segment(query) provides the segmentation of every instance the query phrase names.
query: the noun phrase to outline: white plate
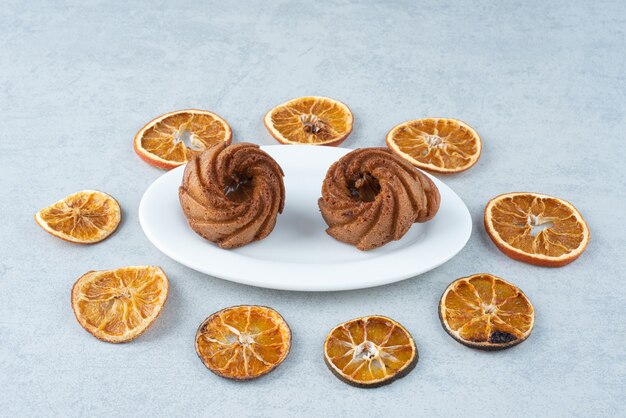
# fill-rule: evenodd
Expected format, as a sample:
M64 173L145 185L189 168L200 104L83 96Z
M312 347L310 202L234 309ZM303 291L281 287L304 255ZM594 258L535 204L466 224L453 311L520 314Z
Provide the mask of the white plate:
M236 282L267 288L303 291L333 291L372 287L402 280L428 271L446 262L463 248L470 236L472 224L468 209L458 195L442 182L431 176L441 193L441 207L433 220L424 224L415 224L403 238L374 250L363 252L354 247L337 241L325 233L326 225L319 212L317 203L325 173L332 163L351 150L321 146L299 146L273 145L260 147L277 161L285 172L286 202L283 214L278 216L276 227L266 239L232 250L224 250L194 233L188 225L179 203L178 192L184 169L183 165L161 176L146 190L139 207L139 219L145 234L158 249L173 259L191 268L209 275Z

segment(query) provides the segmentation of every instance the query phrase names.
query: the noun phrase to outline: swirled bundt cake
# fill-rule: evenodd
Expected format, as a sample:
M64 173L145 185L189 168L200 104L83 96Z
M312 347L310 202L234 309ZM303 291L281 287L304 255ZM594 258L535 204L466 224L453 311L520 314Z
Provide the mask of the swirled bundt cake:
M407 162L396 156L388 148L365 148L355 150L345 155L331 166L326 175L322 188L322 196L318 201L321 213L328 226L327 233L337 240L354 245L361 250L370 250L402 237L415 222L425 222L433 218L438 211L440 200L439 190L427 176Z
M284 209L285 193L282 169L271 156L260 149L258 145L247 143L240 143L229 146L225 143L218 143L191 159L185 169L182 184L179 190L179 198L182 208L191 228L202 237L217 244L222 248L236 248L267 237L275 226L277 215Z

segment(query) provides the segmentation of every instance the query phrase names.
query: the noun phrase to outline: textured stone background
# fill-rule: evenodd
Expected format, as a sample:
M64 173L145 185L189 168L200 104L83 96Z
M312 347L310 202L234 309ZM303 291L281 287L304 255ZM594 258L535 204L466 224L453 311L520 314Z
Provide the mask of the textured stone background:
M0 105L2 213L0 237L0 415L90 415L351 416L592 416L625 415L626 346L625 223L626 180L624 144L626 105L626 8L622 1L576 1L472 2L404 1L370 4L353 1L208 4L200 1L174 2L54 2L4 0L0 9ZM201 275L170 260L151 245L140 230L136 211L144 189L163 172L142 163L132 151L132 136L149 119L168 110L190 107L208 108L224 116L234 127L234 139L273 144L261 121L267 109L290 98L310 94L327 95L347 102L356 114L356 126L345 147L382 146L387 129L404 120L428 116L457 117L470 123L484 138L484 152L478 164L464 175L441 177L466 201L476 228L466 248L447 264L417 278L375 289L327 294L296 293L257 289ZM593 236L587 251L576 263L560 269L538 268L508 259L494 247L482 228L482 210L488 199L503 192L528 190L552 194L572 201L588 220ZM140 264L160 264L171 277L171 296L160 318L143 337L127 345L109 345L92 338L76 323L69 302L70 285L85 271ZM293 352L279 369L258 381L237 384L214 377L197 359L192 343L197 325L210 313L231 304L273 305L288 319L294 331ZM536 328L528 341L506 352L486 353L465 348L448 337L439 324L435 308L442 290L455 278L485 270L518 284L536 305ZM403 323L416 337L421 362L409 376L389 386L371 391L352 388L338 381L324 366L320 348L326 332L338 322L369 313L387 314ZM124 222L113 238L94 246L75 246L53 238L41 230L31 218L39 208L84 187L101 189L118 198L124 210Z

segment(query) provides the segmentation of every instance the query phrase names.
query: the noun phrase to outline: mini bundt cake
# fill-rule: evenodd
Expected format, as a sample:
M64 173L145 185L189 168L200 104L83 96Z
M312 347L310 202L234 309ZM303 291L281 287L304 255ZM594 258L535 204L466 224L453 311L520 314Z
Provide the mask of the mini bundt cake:
M240 143L229 146L225 143L218 143L191 159L185 169L182 184L179 190L179 198L182 208L191 228L202 237L217 244L222 248L236 248L264 238L269 235L275 226L278 213L282 213L285 200L285 192L283 180L283 171L276 161L256 145L249 143Z
M328 226L326 232L337 240L354 245L361 250L370 250L402 237L415 222L425 222L433 218L438 211L440 200L439 191L433 182L424 174L409 163L398 157L386 148L366 148L355 150L345 155L331 166L326 175L322 188L322 196L318 201L321 213Z

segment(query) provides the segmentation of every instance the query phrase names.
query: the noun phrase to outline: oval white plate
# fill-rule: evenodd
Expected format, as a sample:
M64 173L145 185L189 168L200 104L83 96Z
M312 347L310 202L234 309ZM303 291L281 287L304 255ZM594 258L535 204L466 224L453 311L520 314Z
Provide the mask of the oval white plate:
M333 291L372 287L402 280L428 271L446 262L463 248L470 236L472 224L468 209L458 195L442 182L431 176L441 193L441 207L434 219L424 224L415 224L402 239L368 252L361 252L354 247L337 241L325 233L326 225L319 212L317 201L321 193L321 186L327 170L333 162L351 150L321 146L305 146L273 145L260 147L277 161L285 172L286 202L284 212L279 216L274 231L265 239L234 250L224 250L194 233L189 227L178 200L178 191L185 166L174 169L157 179L144 193L139 208L140 223L148 239L161 251L173 259L195 270L223 279L260 287L288 290L309 291Z

